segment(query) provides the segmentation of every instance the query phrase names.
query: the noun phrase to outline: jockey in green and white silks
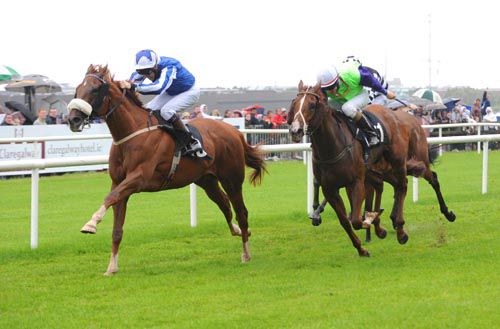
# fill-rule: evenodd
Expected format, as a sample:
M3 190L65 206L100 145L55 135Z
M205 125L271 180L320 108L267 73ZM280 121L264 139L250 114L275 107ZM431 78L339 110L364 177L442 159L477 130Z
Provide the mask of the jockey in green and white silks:
M395 98L394 94L383 87L380 82L374 75L371 70L361 65L359 61L349 61L343 63L337 68L332 66L319 72L317 76L318 83L320 83L323 92L327 95L330 106L337 110L341 110L345 115L354 120L359 129L363 130L369 138L369 145L375 145L378 143L378 138L374 129L366 118L362 113L363 108L370 103L370 100L368 88L391 99Z

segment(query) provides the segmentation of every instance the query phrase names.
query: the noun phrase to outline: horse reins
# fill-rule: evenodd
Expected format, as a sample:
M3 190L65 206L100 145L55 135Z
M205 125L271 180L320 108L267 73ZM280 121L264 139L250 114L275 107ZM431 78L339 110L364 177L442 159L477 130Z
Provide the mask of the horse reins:
M320 100L320 96L316 93L306 90L307 91L300 92L296 95L299 96L303 95L303 96L300 102L300 106L299 110L294 116L294 120L296 120L297 116L300 115L300 117L303 121L304 122L304 126L303 130L306 135L310 135L315 131L308 132L308 125L304 117L302 112L305 99L306 95L311 95L315 97L317 102Z
M306 95L311 95L315 97L318 103L321 97L316 93L306 90L297 94L297 96L303 95L303 98L301 99L300 108L298 112L293 116L295 121L299 114L304 123L304 133L307 135L312 135L317 128L312 131L308 132L307 129L308 126L303 115L302 111L304 102ZM326 160L321 160L315 157L314 158L315 162L319 164L334 164L340 161L346 155L351 152L353 146L352 142L346 146L341 152L334 157ZM317 113L315 111L314 115Z
M94 110L94 108L98 109L101 107L105 97L109 97L108 93L109 89L109 83L104 80L103 78L96 74L87 74L88 77L92 77L98 80L103 83L101 86L99 90L99 94L95 101L95 103L93 102L92 107ZM122 96L119 102L113 106L111 108L104 116L105 120L107 120L110 115L117 109L118 109L123 102L125 97L126 91L126 89L122 89Z

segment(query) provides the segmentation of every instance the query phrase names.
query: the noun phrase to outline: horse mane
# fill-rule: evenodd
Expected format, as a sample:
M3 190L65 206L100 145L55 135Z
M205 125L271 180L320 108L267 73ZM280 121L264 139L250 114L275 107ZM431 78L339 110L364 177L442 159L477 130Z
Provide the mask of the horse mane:
M111 82L112 83L116 85L117 84L114 79L114 75L112 75L107 66L108 65L102 66L104 65L92 65L92 64L88 67L87 72L87 74L95 74L101 76L103 79L108 78ZM140 107L140 108L144 108L143 103L139 98L137 94L138 93L133 92L130 90L126 90L126 97L136 105Z

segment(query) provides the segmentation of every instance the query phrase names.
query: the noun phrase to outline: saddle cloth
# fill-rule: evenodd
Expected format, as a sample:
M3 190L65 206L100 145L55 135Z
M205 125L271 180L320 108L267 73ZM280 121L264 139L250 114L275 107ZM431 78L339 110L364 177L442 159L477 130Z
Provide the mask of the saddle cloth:
M376 115L372 113L367 111L363 111L363 113L371 124L375 129L379 142L377 145L372 145L372 147L382 144L387 144L388 140L386 129L383 124ZM353 120L344 115L349 128L352 133L355 137L357 139L361 141L363 145L369 147L368 141L367 137L361 129L358 129L356 125Z
M157 118L159 127L166 132L172 136L176 144L176 150L181 149L182 156L186 156L187 149L180 141L177 135L176 131L171 124L161 117L159 111L151 111L151 113ZM198 139L204 149L204 144L202 135L200 133L197 128L189 124L184 124L188 130L192 134L194 138Z

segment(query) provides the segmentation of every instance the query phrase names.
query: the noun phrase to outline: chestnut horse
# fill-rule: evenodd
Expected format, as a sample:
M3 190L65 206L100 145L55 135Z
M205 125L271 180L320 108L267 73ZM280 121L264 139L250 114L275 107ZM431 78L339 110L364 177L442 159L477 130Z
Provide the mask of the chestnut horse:
M173 161L176 144L172 136L156 126L157 121L142 104L134 93L121 89L113 79L107 67L90 65L81 84L77 87L75 97L69 104L69 123L71 131L81 131L89 116L94 115L104 118L114 140L109 159L109 172L112 182L111 191L106 197L103 204L82 229L82 233L95 233L97 224L102 220L107 209L113 205L114 218L111 259L105 275L110 275L118 271L118 249L122 239L127 203L130 196L135 193L156 191L181 188L193 182L204 189L209 198L218 205L224 215L232 235L241 236L243 248L242 263L251 259L249 248L248 212L243 199L242 187L245 177L245 165L254 169L249 181L254 184L260 183L263 174L266 170L262 155L258 149L247 144L242 134L234 127L226 123L209 119L194 119L189 125L196 127L202 137L204 148L211 158L201 159L183 156L175 169ZM235 212L238 225L232 222L231 204Z
M311 137L313 158L313 171L326 199L334 209L341 224L349 236L360 256L369 256L369 252L361 246L361 242L352 229L361 229L363 225L361 218L361 208L365 195L365 185L368 180L367 166L364 166L362 146L349 130L345 117L328 108L326 96L322 91L319 84L313 87L307 87L300 81L299 86L299 92L291 105L288 120L293 141L299 142L305 133ZM377 174L392 184L394 188L394 204L391 216L394 220L393 224L397 232L397 239L402 244L407 242L408 236L404 230L403 204L407 191L407 179L409 159L413 159L417 148L415 143L420 140L411 137L419 134L421 127L411 116L401 117L379 105L371 105L364 109L375 114L385 127L388 142L372 148L370 159L371 165L381 171ZM347 217L345 206L339 192L341 187L345 187L351 208L350 218ZM441 210L450 221L454 219L454 214L448 210L445 205Z

